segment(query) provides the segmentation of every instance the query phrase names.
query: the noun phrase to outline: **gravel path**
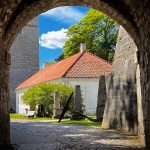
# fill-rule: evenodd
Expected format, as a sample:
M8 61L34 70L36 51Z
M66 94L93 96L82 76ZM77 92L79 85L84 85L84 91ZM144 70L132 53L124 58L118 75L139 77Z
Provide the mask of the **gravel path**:
M15 145L17 149L18 150L139 150L137 149L142 150L135 137L131 136L120 135L120 134L114 131L107 130L107 131L102 129L89 127L87 126L71 125L67 125L57 124L50 122L36 122L16 120L12 120L11 123L11 143Z

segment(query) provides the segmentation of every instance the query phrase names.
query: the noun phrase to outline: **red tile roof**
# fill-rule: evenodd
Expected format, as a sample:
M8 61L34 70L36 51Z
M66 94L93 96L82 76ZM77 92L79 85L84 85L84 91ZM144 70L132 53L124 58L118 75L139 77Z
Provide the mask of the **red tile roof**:
M92 54L88 52L84 52L86 53L83 53L82 57L80 57L80 58L68 71L65 76L67 77L74 78L72 77L77 78L89 78L100 77L98 76L103 75L107 76L110 75L111 71L111 64L109 63L105 60L96 56L97 55Z
M17 90L29 87L40 83L56 79L63 77L72 78L87 78L100 77L98 76L103 75L107 76L110 75L111 71L111 64L106 61L105 60L94 55L86 51L82 52L80 52L70 57L58 62L48 66L41 70L36 73L20 84L16 89Z

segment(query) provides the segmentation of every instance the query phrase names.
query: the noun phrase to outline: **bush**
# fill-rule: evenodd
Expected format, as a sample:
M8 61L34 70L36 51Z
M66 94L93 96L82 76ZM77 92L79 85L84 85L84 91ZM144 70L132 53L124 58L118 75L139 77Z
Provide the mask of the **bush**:
M35 110L36 109L36 105L43 105L44 107L44 111L47 115L52 116L53 110L54 99L53 99L55 90L56 91L58 91L60 95L60 102L62 106L63 107L64 107L72 91L73 93L74 89L72 86L70 86L63 84L58 84L46 83L43 83L39 84L30 88L24 93L23 97L22 97L24 102L29 105L31 110ZM69 106L69 110L71 111L73 107L73 100L72 100Z

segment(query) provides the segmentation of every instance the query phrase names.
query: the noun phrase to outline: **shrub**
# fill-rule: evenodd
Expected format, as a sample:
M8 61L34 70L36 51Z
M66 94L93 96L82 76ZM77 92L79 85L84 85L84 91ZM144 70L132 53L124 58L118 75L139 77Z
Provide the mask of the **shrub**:
M62 106L63 107L64 107L72 91L73 93L74 89L72 86L70 86L63 84L42 83L40 84L39 84L30 88L24 93L23 97L22 97L24 102L29 105L31 110L35 110L36 105L43 105L45 110L44 110L46 114L50 115L51 116L53 111L53 107L54 101L53 96L54 98L54 92L57 91L59 92L60 96L60 102ZM73 100L72 100L69 106L69 110L71 111L73 106Z

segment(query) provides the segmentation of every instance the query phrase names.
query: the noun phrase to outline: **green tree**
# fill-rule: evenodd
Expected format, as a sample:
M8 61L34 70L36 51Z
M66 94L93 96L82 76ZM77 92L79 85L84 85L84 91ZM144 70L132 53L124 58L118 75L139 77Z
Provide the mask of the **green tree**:
M65 43L64 48L64 54L62 54L60 58L56 58L59 60L63 58L66 58L79 52L80 48L80 43L86 43L87 47L87 50L94 54L107 60L111 62L113 59L113 57L115 49L116 42L118 30L118 26L117 23L110 18L104 14L96 10L92 9L88 12L87 12L86 16L76 24L70 27L68 30L67 34L69 38Z
M23 100L26 104L30 105L30 108L31 110L35 110L36 105L40 102L39 101L37 94L38 96L38 91L36 86L34 86L28 90L23 94L22 98Z
M75 89L71 86L70 86L63 84L57 84L45 83L41 83L41 84L34 86L28 89L23 95L23 100L26 104L30 105L31 110L35 110L36 105L40 105L42 104L44 106L45 110L48 115L52 116L54 100L53 98L54 94L54 91L58 91L60 95L60 102L63 107L64 107L67 101L67 100L71 93ZM73 100L70 104L69 109L70 110L72 110L73 102Z

